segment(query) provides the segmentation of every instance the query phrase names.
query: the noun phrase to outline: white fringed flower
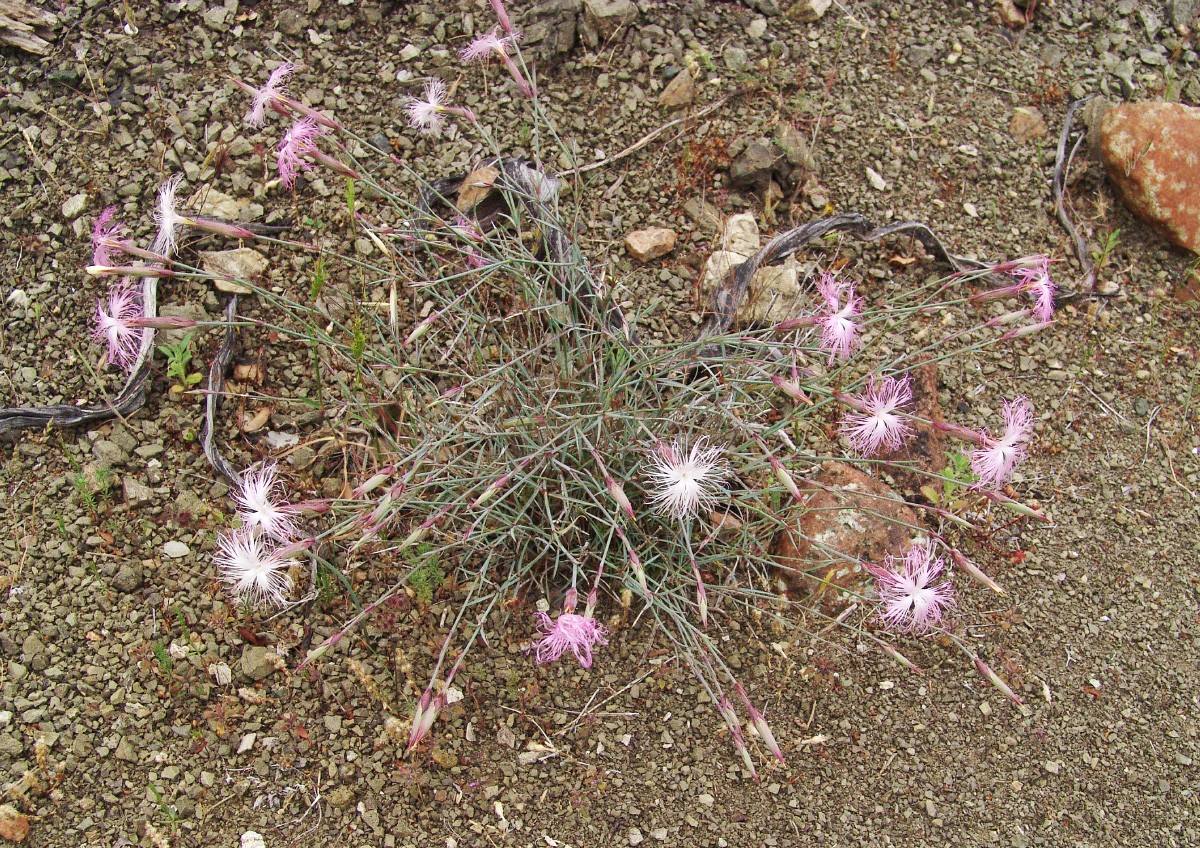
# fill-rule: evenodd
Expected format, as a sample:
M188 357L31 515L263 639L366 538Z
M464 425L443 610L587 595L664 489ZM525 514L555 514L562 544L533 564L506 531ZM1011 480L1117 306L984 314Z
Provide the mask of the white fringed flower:
M176 210L176 193L183 178L182 175L175 175L162 184L159 191L156 208L152 216L158 228L151 250L168 258L172 257L176 251L178 230L186 221Z
M723 489L722 484L732 472L723 458L721 447L709 446L707 438L701 437L688 449L684 440L658 444L649 454L651 467L647 474L651 485L651 502L656 510L682 520L697 514L701 508L709 508L719 502Z
M243 527L220 535L218 542L219 548L214 560L231 593L239 600L256 605L265 604L283 607L294 583L288 573L289 561L276 550L269 548L267 540L254 528Z
M238 506L238 515L245 526L257 529L269 537L278 541L287 542L297 538L299 531L286 504L281 497L282 482L278 476L278 469L276 463L265 463L259 469L245 473L240 487L232 494Z

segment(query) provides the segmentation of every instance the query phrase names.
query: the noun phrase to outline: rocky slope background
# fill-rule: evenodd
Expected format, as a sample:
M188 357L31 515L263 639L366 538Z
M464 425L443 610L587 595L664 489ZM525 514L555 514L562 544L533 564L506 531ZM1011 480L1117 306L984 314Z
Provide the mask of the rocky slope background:
M942 370L942 407L974 415L1012 394L1028 394L1040 414L1033 456L1016 484L1054 519L1045 528L1019 522L977 541L979 558L1010 596L965 585L960 614L970 638L1027 702L1018 710L935 640L908 645L925 674L915 675L842 635L775 634L747 621L731 658L769 717L788 759L751 783L696 684L644 626L619 630L588 672L563 663L539 668L522 651L534 633L527 609L504 615L464 673L466 696L435 727L436 746L406 760L401 737L415 696L394 648L425 657L448 599L402 604L375 618L311 671L293 672L311 638L328 635L352 608L333 588L310 616L248 617L227 603L211 563L214 530L227 525L228 498L195 444L201 402L159 368L145 410L87 431L28 432L2 447L0 661L0 837L32 846L533 845L1193 845L1200 841L1200 671L1195 660L1200 632L1200 334L1195 253L1175 246L1125 208L1100 160L1101 108L1089 110L1096 150L1083 144L1068 179L1071 214L1095 254L1098 293L1092 297L1050 200L1057 139L1070 99L1200 103L1194 2L1070 2L1014 3L550 0L512 6L536 65L544 104L574 160L533 133L526 107L501 71L461 67L455 51L493 23L488 3L205 2L44 4L57 20L27 43L0 48L1 372L5 406L96 401L120 384L86 337L99 286L84 275L92 220L111 203L145 236L157 186L175 172L209 209L249 221L289 215L315 234L336 224L343 186L316 174L293 195L268 183L279 123L258 132L244 126L245 98L226 77L262 81L268 59L300 63L292 91L433 177L465 171L488 152L464 132L431 139L406 128L401 101L433 73L448 80L512 154L543 155L551 168L598 162L574 190L580 246L607 269L648 337L692 334L704 308L698 285L725 215L750 211L764 234L835 212L860 211L874 221L925 220L957 252L995 261L1041 252L1063 259L1055 275L1074 297L1050 331ZM260 403L228 406L220 440L239 463L282 452L297 483L319 496L342 484L306 438L322 425L304 405L308 363L266 334L241 342L261 363ZM902 240L870 248L833 244L807 262L841 256L858 279L894 282L933 270L918 246ZM164 288L164 313L218 318L224 294L193 283ZM304 289L310 270L271 260L255 272L266 285ZM1125 146L1125 178L1185 142ZM671 231L665 251L626 237L649 228ZM201 339L186 373L201 370L215 343ZM387 580L364 567L356 577L365 596ZM1184 191L1164 214L1195 221ZM682 119L632 154L616 155L673 119Z

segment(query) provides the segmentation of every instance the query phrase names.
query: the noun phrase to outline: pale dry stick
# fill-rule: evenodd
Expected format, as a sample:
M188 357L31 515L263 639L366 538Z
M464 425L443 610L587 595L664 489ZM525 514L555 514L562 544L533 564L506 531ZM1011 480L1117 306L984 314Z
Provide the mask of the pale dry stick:
M605 167L638 151L645 147L662 134L673 127L702 118L715 111L733 98L753 90L752 85L730 93L693 114L683 116L666 123L619 152L600 161L555 173L559 177L567 177L580 175Z
M1148 418L1146 426L1146 440L1143 457L1142 465L1144 466L1147 461L1151 443L1151 434L1154 421L1163 408L1161 403L1152 411Z
M595 709L598 709L606 704L651 675L653 671L647 671L640 676L612 694L596 705ZM571 730L584 718L589 714L589 709L592 701L599 690L597 689L589 700L583 711L580 712L573 721L555 734L556 736L564 734Z
M1080 106L1087 102L1090 98L1072 101L1068 109L1058 143L1055 167L1052 182L1052 194L1056 215L1071 241L1084 272L1084 281L1083 292L1094 293L1096 281L1096 271L1086 241L1079 233L1072 221L1065 205L1065 192L1067 176L1074 157L1087 134L1081 135L1067 156L1067 147L1075 113Z
M240 486L242 482L242 475L228 463L221 454L215 443L215 421L217 408L224 396L225 373L232 358L236 335L234 322L237 306L237 295L232 295L226 309L226 318L227 324L223 338L208 373L205 403L205 415L201 430L200 437L203 452L213 469L236 486Z
M315 806L317 813L317 819L313 826L297 836L289 839L285 844L285 848L289 848L317 830L323 821L323 811L320 802L322 798L320 787L320 772L316 778L316 788L312 800L304 813L292 822L293 827L301 824L311 813Z
M1106 403L1092 390L1086 384L1080 383L1081 386L1097 401L1104 411L1124 424L1128 426L1132 426L1131 422Z
M851 25L863 31L865 38L865 33L876 26L869 18L865 24L861 21L839 0L834 0L834 4L843 14Z
M48 54L52 48L50 41L54 38L54 31L59 22L57 16L24 0L0 0L0 44L9 45L40 56Z
M531 716L523 714L522 711L501 704L501 709L508 711L516 715L521 715L533 724L545 741L545 750L537 753L545 755L537 758L539 762L552 756L563 756L539 722ZM567 755L566 759L576 762L581 762L577 758ZM532 743L526 743L528 752L535 750L528 746Z
M1170 448L1167 444L1165 435L1160 432L1160 443L1162 446L1168 463L1168 467L1173 482L1194 499L1200 500L1200 493L1193 491L1182 484L1177 477L1173 462L1173 455Z

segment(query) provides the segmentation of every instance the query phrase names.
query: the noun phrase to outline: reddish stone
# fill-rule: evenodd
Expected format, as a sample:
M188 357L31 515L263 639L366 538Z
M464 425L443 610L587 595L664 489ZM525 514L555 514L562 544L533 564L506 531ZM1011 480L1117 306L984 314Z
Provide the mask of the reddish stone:
M15 843L21 843L28 834L30 827L28 818L9 804L0 805L0 838Z
M1156 226L1175 244L1200 253L1200 109L1166 101L1115 105L1100 120L1100 147L1109 177L1125 203L1138 215Z
M1041 113L1035 107L1019 107L1014 110L1009 122L1009 131L1017 141L1024 143L1044 137L1048 132L1048 127Z
M780 532L775 540L773 554L777 564L777 574L791 596L820 603L822 611L831 615L853 598L867 594L871 577L861 568L863 562L881 562L885 553L900 554L910 545L919 520L897 493L882 483L846 464L830 462L809 482L798 482L805 504L794 512L787 529Z

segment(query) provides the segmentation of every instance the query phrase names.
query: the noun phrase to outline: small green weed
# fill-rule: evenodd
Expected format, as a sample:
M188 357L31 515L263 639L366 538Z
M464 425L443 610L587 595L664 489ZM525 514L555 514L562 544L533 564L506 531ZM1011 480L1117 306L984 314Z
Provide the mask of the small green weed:
M168 828L172 835L176 834L180 827L179 819L180 815L173 805L167 803L163 797L162 790L157 787L153 784L148 784L148 789L153 796L160 809L160 820L162 824Z
M1095 266L1095 271L1097 275L1103 269L1110 259L1112 254L1120 242L1120 236L1121 230L1118 228L1112 231L1108 236L1103 247L1099 249L1093 249L1092 253Z
M155 642L151 643L151 650L161 669L165 674L171 674L174 666L174 661L170 654L166 645L161 642Z
M323 288L326 278L326 270L324 257L320 257L317 261L315 265L313 277L310 287L310 299L314 301L318 298Z
M97 506L97 501L95 493L91 489L86 474L81 473L71 475L71 483L76 498L86 511L90 513L95 513Z
M193 636L188 626L181 606L176 603L172 608L184 640L190 646L193 642Z
M174 345L159 345L158 350L167 360L166 374L169 380L173 381L171 390L181 392L191 388L197 384L204 378L200 372L189 372L190 367L193 356L192 347L194 339L194 333L188 333Z
M951 512L955 512L963 506L960 496L975 481L976 476L971 469L969 456L962 451L955 451L947 457L947 466L941 474L942 487L940 491L932 485L922 486L920 491L930 502Z
M406 551L406 557L412 567L409 574L408 585L412 590L415 598L421 606L426 607L432 603L433 596L443 583L446 576L431 545L422 544L410 551Z
M104 468L98 468L91 472L79 471L69 477L76 499L88 513L95 515L99 510L100 503L107 500L111 492L113 481L112 469Z

